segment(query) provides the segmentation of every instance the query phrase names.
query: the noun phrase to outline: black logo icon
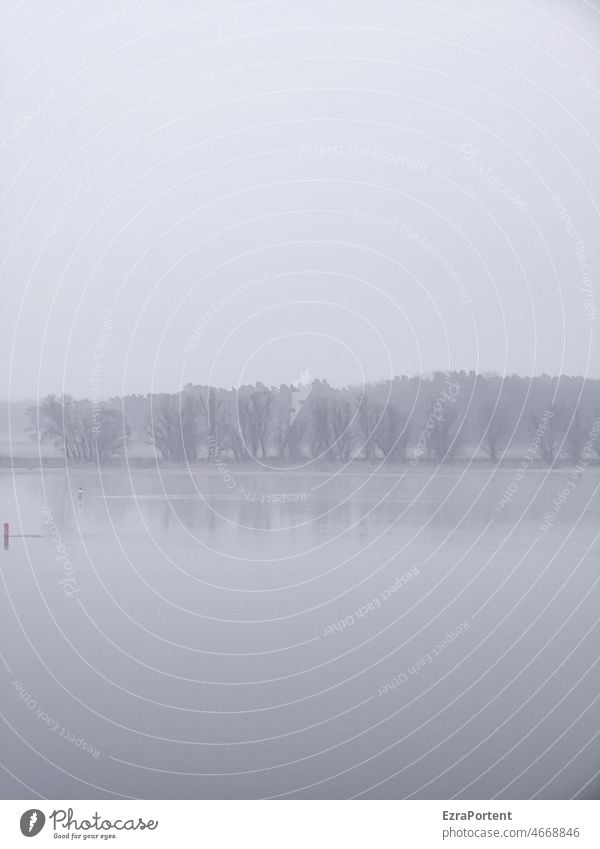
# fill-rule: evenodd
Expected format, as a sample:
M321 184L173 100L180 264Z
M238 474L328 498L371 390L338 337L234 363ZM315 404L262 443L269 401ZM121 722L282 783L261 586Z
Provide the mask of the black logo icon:
M40 809L30 809L23 813L20 820L20 828L23 835L27 837L33 837L40 833L44 826L45 822L45 815Z

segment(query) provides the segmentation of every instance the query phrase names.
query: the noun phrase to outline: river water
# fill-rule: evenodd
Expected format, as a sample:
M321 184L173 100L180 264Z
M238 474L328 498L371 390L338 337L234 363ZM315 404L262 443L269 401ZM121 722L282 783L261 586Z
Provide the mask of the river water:
M10 522L10 546L3 553L0 610L2 704L0 784L4 798L352 798L598 798L600 761L599 577L600 567L598 469L592 467L572 486L569 470L531 469L517 482L514 469L420 465L375 472L248 472L230 468L225 476L205 469L3 472L0 478L0 520Z

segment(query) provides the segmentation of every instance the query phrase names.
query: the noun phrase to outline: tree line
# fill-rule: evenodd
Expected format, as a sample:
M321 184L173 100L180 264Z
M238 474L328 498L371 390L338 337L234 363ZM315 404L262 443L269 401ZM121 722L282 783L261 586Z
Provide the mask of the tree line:
M596 462L600 456L600 380L564 377L502 377L462 372L437 372L425 378L398 377L388 381L338 389L321 380L269 388L262 384L226 389L188 384L181 392L126 396L95 404L66 395L50 395L27 411L31 437L57 446L69 463L106 463L122 458L132 442L147 442L165 463L191 463L225 457L234 462L254 461L294 465L317 460L346 464L353 460L391 464L426 462L443 463L463 457L485 457L494 464L510 453L513 457L533 445L537 457L551 467L560 462Z

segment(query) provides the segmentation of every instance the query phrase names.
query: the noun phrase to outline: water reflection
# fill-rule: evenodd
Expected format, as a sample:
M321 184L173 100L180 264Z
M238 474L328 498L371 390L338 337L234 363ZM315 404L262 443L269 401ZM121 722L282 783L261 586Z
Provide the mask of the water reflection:
M595 627L597 623L597 476L586 474L571 502L565 502L550 536L538 530L541 517L563 483L563 474L526 476L517 498L499 514L493 509L512 478L510 469L491 474L459 468L375 476L235 474L243 494L226 490L221 479L200 470L95 473L81 470L0 478L0 503L3 514L22 532L44 534L38 539L17 539L4 554L0 628L7 663L52 716L103 750L91 767L73 747L61 747L40 722L32 722L17 697L5 700L8 719L52 761L99 786L138 796L264 796L327 779L319 794L346 797L383 780L375 795L405 796L426 783L427 791L443 798L472 783L466 798L489 798L511 781L509 799L530 793L556 774L551 792L559 797L571 795L584 782L561 768L597 730L593 709L576 719L597 694ZM97 798L99 792L33 759L30 767L45 795ZM41 512L45 504L51 510L81 593L70 599L59 583L65 572ZM23 769L23 750L0 729L9 767ZM437 656L434 649L463 620L471 626ZM162 775L165 764L175 772L217 771L220 779ZM456 766L454 731L464 751L481 745L476 755ZM378 697L379 687L403 673L409 684ZM591 746L578 777L595 775ZM512 748L508 761L478 777ZM518 741L538 725L525 747ZM151 767L126 768L122 760ZM306 500L280 497L304 492ZM572 692L555 712L547 710ZM428 653L436 662L419 664Z
M248 531L292 533L300 538L312 534L321 539L349 533L359 540L394 528L451 528L464 521L471 525L491 522L509 524L521 521L526 511L528 521L541 522L568 475L531 475L522 484L518 497L496 510L499 497L512 478L512 471L466 474L459 467L452 473L405 473L364 478L359 476L291 474L238 474L235 492L228 489L218 475L195 471L139 470L132 476L111 469L99 474L79 471L67 475L62 472L16 476L17 503L30 533L44 532L40 509L46 504L66 534L102 533L108 525L125 534L148 531L168 534L182 531L227 537ZM581 505L592 499L583 516L592 521L600 503L592 473L579 481L577 496L562 506L556 523L568 524L581 518ZM10 499L7 477L3 488L5 501ZM80 500L76 495L80 486L84 494Z

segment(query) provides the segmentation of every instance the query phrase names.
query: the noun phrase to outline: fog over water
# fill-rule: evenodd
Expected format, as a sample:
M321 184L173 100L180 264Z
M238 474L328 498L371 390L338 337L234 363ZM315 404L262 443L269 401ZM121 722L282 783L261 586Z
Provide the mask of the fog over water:
M520 506L509 504L500 517L493 509L515 472L416 470L397 475L238 474L248 492L303 494L306 500L262 505L228 494L219 475L181 471L92 472L21 474L1 480L0 502L4 516L16 498L19 528L38 538L14 539L3 558L2 653L11 668L4 691L3 761L18 779L2 776L3 795L20 795L26 786L45 796L70 798L108 796L199 798L284 796L318 798L372 797L565 798L577 793L592 799L598 791L597 694L598 475L583 478L572 501L565 504L551 531L539 531L544 515L569 475L529 471L520 488ZM60 736L63 727L82 744Z
M23 798L282 798L597 799L600 792L598 629L600 423L599 314L600 12L596 0L451 0L301 0L118 0L0 2L0 220L0 522L6 525L0 580L0 798Z
M590 313L598 310L598 139L600 134L597 8L585 2L430 3L268 2L133 2L111 7L99 2L76 5L35 0L6 14L1 38L5 94L0 131L4 162L3 224L5 243L1 385L16 399L61 390L88 396L95 351L107 313L115 323L102 358L101 393L172 391L188 381L218 385L290 383L305 368L337 385L442 369L600 376ZM184 348L207 313L211 316L190 354ZM256 278L266 284L243 289Z

